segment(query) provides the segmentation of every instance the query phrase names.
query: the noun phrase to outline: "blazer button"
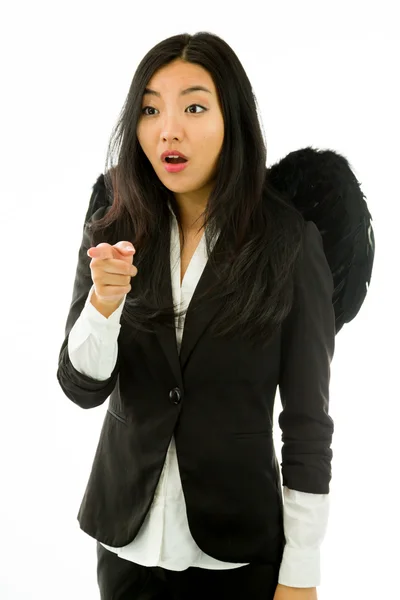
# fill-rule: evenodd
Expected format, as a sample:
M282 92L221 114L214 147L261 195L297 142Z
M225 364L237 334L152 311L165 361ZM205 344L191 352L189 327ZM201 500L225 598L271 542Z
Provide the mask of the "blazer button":
M173 388L169 393L169 397L172 402L177 405L178 404L180 403L181 399L181 392L179 388L177 387L175 388Z

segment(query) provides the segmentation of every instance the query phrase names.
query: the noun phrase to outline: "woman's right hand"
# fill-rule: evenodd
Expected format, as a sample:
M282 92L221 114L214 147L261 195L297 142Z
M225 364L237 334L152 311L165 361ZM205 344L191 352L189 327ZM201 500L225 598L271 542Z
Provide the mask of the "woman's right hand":
M131 278L137 275L137 269L133 264L133 257L135 250L130 242L121 241L112 246L107 243L101 243L94 247L88 248L87 255L92 259L90 263L91 275L94 286L94 291L99 301L105 304L118 304L131 289Z

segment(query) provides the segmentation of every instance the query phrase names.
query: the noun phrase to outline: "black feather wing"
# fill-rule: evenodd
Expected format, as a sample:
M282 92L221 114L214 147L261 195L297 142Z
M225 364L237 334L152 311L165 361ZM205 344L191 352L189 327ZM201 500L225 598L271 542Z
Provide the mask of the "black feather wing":
M322 237L324 249L332 274L334 283L333 299L337 332L357 315L364 301L371 279L375 250L375 240L372 225L372 217L368 209L365 197L358 181L347 159L335 151L329 150L318 150L308 147L290 153L268 170L269 181L278 190L284 193L294 204L306 220L311 220L316 224Z

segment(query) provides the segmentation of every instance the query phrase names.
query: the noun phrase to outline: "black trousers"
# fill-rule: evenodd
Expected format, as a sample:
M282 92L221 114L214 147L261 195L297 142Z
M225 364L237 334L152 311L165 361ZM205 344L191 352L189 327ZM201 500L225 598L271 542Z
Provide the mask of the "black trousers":
M100 600L273 600L275 591L278 581L279 565L260 565L252 564L237 568L222 570L212 570L194 567L190 567L184 571L173 571L158 567L145 567L129 561L122 559L116 554L104 548L101 544L97 542L97 579L100 591Z

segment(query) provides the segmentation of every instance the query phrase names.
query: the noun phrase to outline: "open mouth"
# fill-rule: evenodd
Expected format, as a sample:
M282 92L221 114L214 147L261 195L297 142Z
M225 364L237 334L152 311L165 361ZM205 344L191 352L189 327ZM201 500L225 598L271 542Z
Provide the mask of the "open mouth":
M187 160L181 157L173 157L175 158L166 157L165 160L165 162L172 164L176 164L183 163L187 162Z

